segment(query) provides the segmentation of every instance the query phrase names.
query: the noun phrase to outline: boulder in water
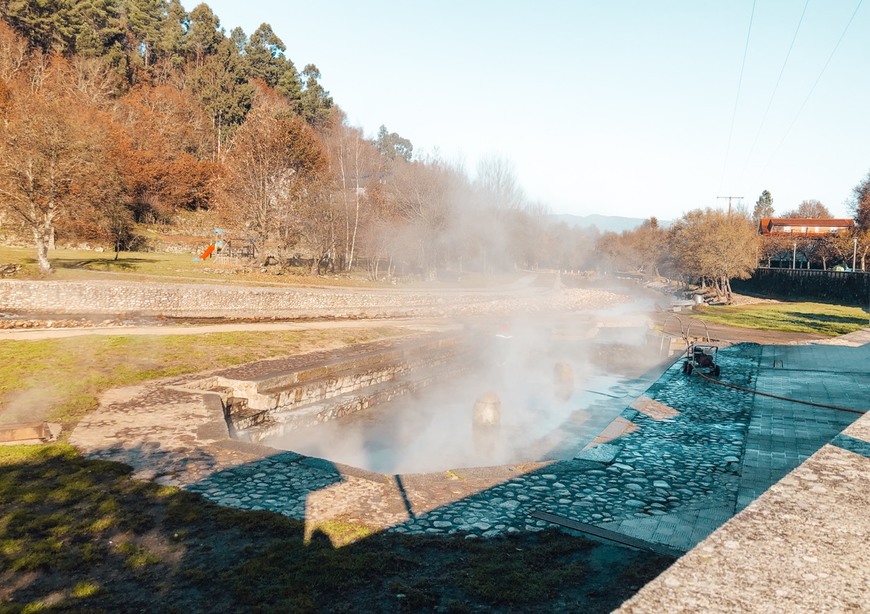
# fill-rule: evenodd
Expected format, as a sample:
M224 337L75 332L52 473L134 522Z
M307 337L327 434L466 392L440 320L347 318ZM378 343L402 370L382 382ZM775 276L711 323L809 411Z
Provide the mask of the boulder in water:
M499 396L495 393L490 391L479 397L475 402L473 412L473 423L475 427L490 427L499 426L501 422L501 402Z

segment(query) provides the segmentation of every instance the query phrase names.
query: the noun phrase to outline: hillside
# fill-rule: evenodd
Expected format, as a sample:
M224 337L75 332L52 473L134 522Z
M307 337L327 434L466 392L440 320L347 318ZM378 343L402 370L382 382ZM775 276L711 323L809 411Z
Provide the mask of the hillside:
M133 251L149 248L142 228L166 228L166 235L208 236L210 229L184 227L191 214L205 213L213 225L254 247L258 258L283 265L304 260L312 263L311 273L366 271L373 280L400 275L432 280L447 271L501 272L521 268L588 268L593 250L581 229L557 227L525 199L506 167L496 164L472 181L464 171L434 157L417 158L411 141L383 126L374 139L348 123L345 114L323 85L324 78L314 63L299 67L286 54L286 45L267 22L250 34L222 22L205 2L188 11L176 0L109 0L97 3L0 2L0 217L0 244L34 246L40 271L51 272L50 248L61 247Z

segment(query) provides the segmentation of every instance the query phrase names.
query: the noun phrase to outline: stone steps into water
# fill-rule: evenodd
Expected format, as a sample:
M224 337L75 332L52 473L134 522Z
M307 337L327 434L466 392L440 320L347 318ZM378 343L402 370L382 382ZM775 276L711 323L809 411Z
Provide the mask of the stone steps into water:
M234 419L235 435L239 439L259 443L292 430L308 427L343 417L379 404L388 402L400 396L413 393L430 385L443 378L457 376L464 370L464 366L457 360L452 363L413 371L398 378L383 382L369 385L362 389L339 394L328 399L283 410L260 412L254 416L243 419Z
M232 379L225 376L217 378L215 385L232 391L232 396L246 399L248 409L255 412L277 410L324 400L334 396L393 379L416 369L453 360L464 351L461 341L454 337L440 337L434 339L430 338L412 343L404 343L385 348L379 347L360 353L336 352L329 358L287 371L271 372L258 377L243 379Z
M356 355L349 355L343 351L338 356L289 373L272 373L256 380L257 391L265 394L274 393L295 385L331 377L342 377L355 374L392 368L405 364L412 365L420 360L424 360L432 353L454 352L461 341L455 337L437 337L411 343L404 343L388 348L375 348Z
M220 375L208 381L208 390L220 390L227 403L227 419L238 434L284 421L286 416L295 415L291 422L303 424L312 422L299 416L320 416L313 421L319 422L341 416L426 385L437 377L460 372L467 347L460 338L439 336L389 345L378 345L361 352L335 352L314 362L298 365L285 371L277 370L237 380L229 374Z

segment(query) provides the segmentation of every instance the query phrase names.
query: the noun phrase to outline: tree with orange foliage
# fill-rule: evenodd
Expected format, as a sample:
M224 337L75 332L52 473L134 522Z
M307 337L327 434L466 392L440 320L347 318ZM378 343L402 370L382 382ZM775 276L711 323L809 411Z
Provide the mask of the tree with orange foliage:
M212 183L218 166L210 160L212 149L209 120L189 92L181 92L169 86L136 87L120 101L118 116L122 118L123 132L119 137L125 184L129 192L138 221L168 221L178 211L208 207L212 199Z
M704 210L697 209L690 211L674 222L668 232L668 246L675 272L687 280L701 280L703 285L711 285L716 291L718 296L730 302L732 295L730 279L747 279L755 269L759 243L757 231L748 215L740 213L729 214L708 208Z
M284 112L275 113L265 107L251 112L245 122L237 131L228 150L222 186L223 214L232 225L246 228L256 236L262 251L268 240L278 243L279 256L285 256L298 241L301 228L301 212L306 193L326 167L326 158L318 136L300 117Z

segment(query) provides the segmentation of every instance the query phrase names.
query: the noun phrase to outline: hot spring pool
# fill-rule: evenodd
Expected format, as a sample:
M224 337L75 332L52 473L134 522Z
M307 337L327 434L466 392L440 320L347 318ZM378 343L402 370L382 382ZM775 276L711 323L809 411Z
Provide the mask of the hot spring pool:
M516 371L502 371L496 374L475 373L430 387L418 394L401 397L342 418L272 436L260 442L269 446L385 474L423 473L463 467L488 466L544 460L571 459L650 385L650 380L612 374L594 368L584 361L571 362L574 374L572 390L568 391L554 384L553 361L539 363ZM501 401L501 422L499 427L487 429L483 437L473 423L474 402L487 392L495 392Z

